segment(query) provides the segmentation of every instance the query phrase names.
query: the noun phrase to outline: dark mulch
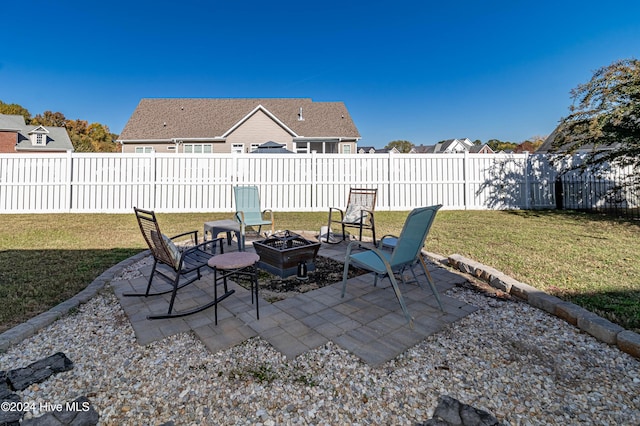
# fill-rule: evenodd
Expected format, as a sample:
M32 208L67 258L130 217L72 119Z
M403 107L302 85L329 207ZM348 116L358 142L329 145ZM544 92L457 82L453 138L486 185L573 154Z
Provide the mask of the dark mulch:
M321 288L325 286L337 283L342 281L344 268L344 264L335 260L321 256L317 256L315 260L315 270L308 272L308 279L303 281L298 279L295 275L284 279L278 276L263 270L259 270L258 279L260 286L260 290L266 298L266 300L271 302L283 299L287 297ZM363 274L367 272L350 266L348 272L348 278L352 278ZM250 288L249 282L244 279L238 279L238 284L246 288Z

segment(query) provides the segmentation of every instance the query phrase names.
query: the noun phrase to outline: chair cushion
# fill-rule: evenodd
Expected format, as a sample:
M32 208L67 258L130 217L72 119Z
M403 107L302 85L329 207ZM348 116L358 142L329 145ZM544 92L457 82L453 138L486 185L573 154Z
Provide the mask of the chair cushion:
M175 244L170 238L163 234L162 237L168 249L172 259L175 269L178 269L180 265L181 253L179 249Z
M349 205L345 213L345 216L343 222L348 223L355 223L359 224L368 217L368 212L365 211L363 212L364 207L359 205L351 204L353 205Z

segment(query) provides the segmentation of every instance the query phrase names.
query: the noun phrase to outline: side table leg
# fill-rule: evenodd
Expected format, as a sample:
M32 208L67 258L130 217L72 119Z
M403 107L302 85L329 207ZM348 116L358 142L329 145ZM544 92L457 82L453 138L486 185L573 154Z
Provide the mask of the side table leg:
M257 272L257 267L255 264L252 266L253 270L253 280L252 287L253 289L253 284L255 284L255 294L256 312L256 316L259 321L259 308L258 281L257 277L258 271ZM252 300L253 298L253 292L252 294Z

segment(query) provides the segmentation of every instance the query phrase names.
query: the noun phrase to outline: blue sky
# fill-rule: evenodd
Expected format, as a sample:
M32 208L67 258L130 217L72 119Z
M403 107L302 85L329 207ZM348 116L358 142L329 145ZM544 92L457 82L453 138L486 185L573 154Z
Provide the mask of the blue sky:
M33 116L48 110L61 112L68 118L102 123L119 134L142 97L304 97L319 101L344 101L362 135L360 145L382 147L392 140L408 140L417 145L429 145L448 138L493 139L520 142L533 136L549 134L568 111L571 89L589 80L595 70L618 59L640 57L640 1L607 2L586 0L501 1L496 0L443 2L398 0L394 1L225 1L187 0L179 1L108 1L28 0L3 4L3 14L14 27L5 34L0 51L0 101L25 106Z

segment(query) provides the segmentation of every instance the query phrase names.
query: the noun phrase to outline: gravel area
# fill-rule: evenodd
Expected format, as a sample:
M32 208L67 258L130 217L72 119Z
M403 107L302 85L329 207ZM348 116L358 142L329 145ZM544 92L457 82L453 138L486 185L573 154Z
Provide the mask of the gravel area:
M57 321L0 356L0 370L18 368L59 351L63 352L76 364L71 371L56 375L19 393L24 402L35 402L37 406L71 401L86 395L100 415L100 424L111 425L161 424L172 421L176 425L256 425L417 424L431 417L441 395L448 395L474 407L490 412L507 425L565 425L572 424L615 425L640 425L640 361L523 302L494 298L468 288L453 288L448 295L478 306L479 310L431 337L380 367L370 367L332 342L293 359L287 359L260 338L254 338L229 350L212 354L191 334L177 335L144 347L137 344L127 317L108 287L102 292L72 314ZM35 411L26 418L43 414Z

